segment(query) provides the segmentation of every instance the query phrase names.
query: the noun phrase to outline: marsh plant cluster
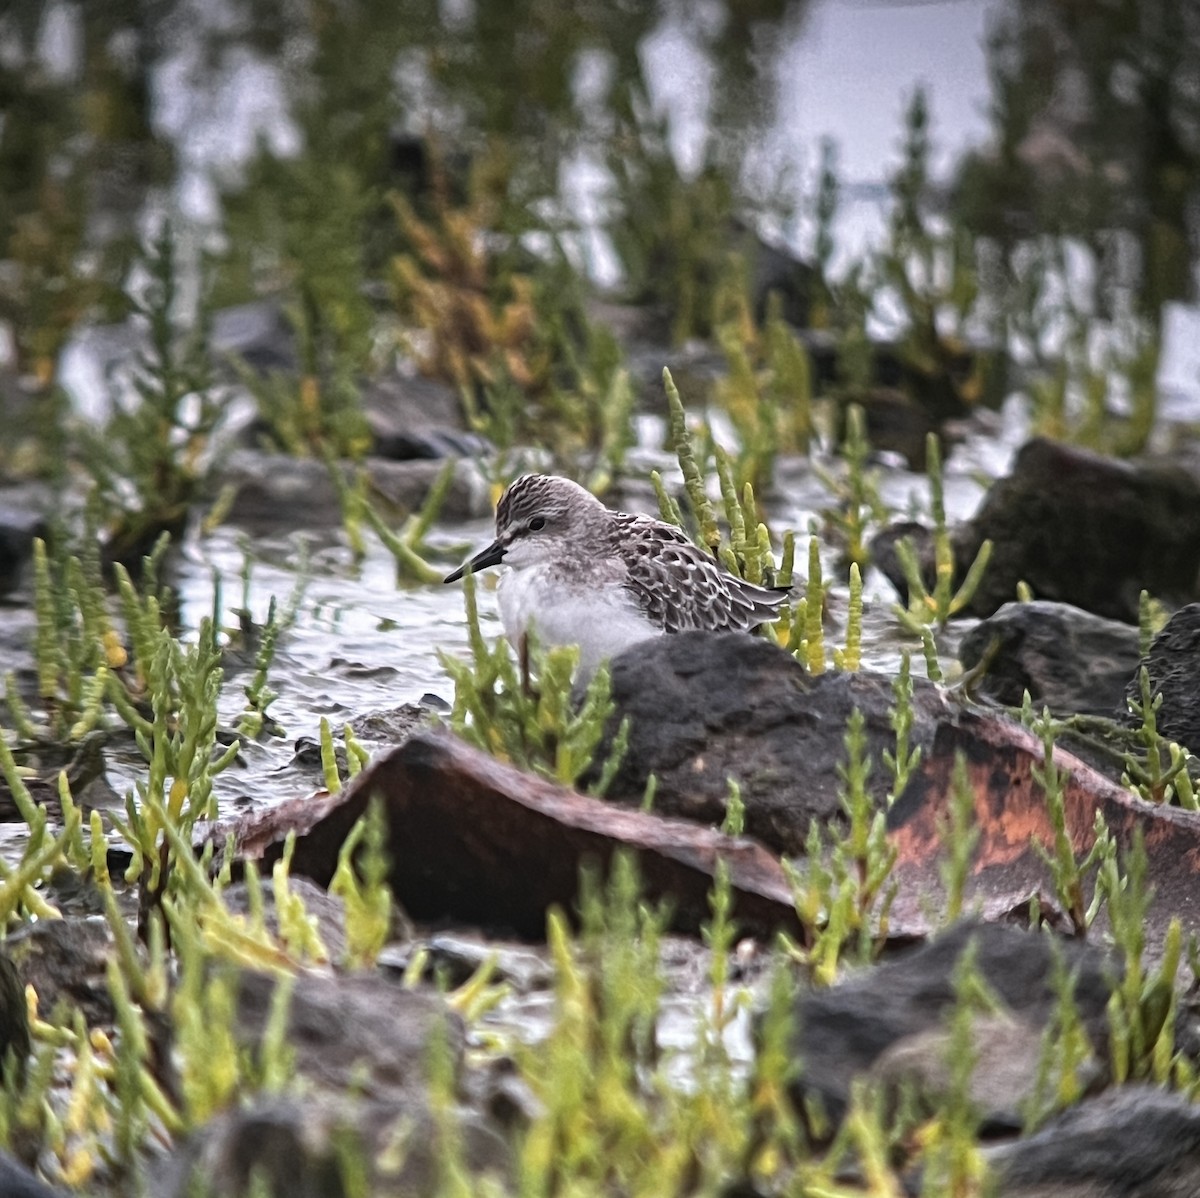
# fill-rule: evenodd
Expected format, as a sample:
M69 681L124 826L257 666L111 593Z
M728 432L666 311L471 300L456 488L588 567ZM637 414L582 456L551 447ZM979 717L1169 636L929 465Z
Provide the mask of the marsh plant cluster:
M305 1092L292 1067L286 1020L293 979L314 966L370 970L393 931L383 811L374 805L346 840L331 889L346 904L346 947L333 957L289 877L293 840L267 878L210 837L197 853L197 833L214 814L212 780L269 721L271 653L300 600L294 595L259 633L255 670L236 729L217 725L223 658L237 632L222 626L220 593L193 638L169 627L170 597L157 581L162 547L141 564L138 583L118 565L114 609L95 554L55 558L39 543L36 559L37 693L26 697L7 679L13 746L0 737L0 768L29 837L20 860L3 866L0 913L8 929L61 917L53 896L67 874L83 880L102 909L115 947L106 970L113 1020L90 1024L78 1009L28 1010L15 987L0 1125L7 1146L71 1188L137 1186L154 1146L203 1128L217 1112L264 1095ZM485 1180L470 1172L456 1121L452 1075L431 1067L439 1128L432 1193L635 1193L707 1193L737 1177L779 1193L839 1192L848 1168L877 1193L897 1193L902 1173L920 1166L930 1195L986 1192L971 1085L973 1026L996 1007L967 954L956 976L952 1084L934 1106L894 1102L865 1085L838 1126L809 1104L796 1106L792 998L798 985L823 988L877 957L887 942L896 854L867 781L880 768L895 798L921 762L911 742L913 681L906 652L893 685L893 748L872 762L857 711L846 726L839 823L812 829L802 858L786 863L798 929L765 946L771 963L766 988L736 981L738 918L728 867L717 863L704 936L710 973L695 1041L687 1050L664 1051L656 1036L666 985L659 952L671 913L642 899L633 860L619 858L607 878L583 876L577 928L563 911L550 912L546 932L554 973L554 1018L547 1038L532 1047L507 1044L538 1108L515 1139L514 1178ZM1148 1080L1194 1092L1194 1067L1175 1042L1177 987L1186 945L1177 919L1155 964L1145 960L1145 918L1151 890L1140 840L1124 855L1099 818L1092 850L1080 859L1066 836L1063 779L1053 755L1060 724L1029 709L1024 717L1043 742L1046 763L1038 776L1057 835L1043 850L1057 900L1081 939L1101 920L1118 955L1105 1069L1115 1081ZM622 729L602 762L594 758L612 711L607 668L599 669L582 698L572 692L573 651L534 649L535 690L521 677L507 642L489 643L481 631L468 578L469 659L445 661L456 690L449 726L487 752L570 786L588 770L601 794L625 750ZM733 570L755 579L790 577L794 536L777 562L748 484L739 495L723 453L709 478L669 373L667 397L695 535ZM132 738L146 765L121 814L80 807L67 769L39 777L17 761L100 732ZM813 536L806 593L766 631L810 672L859 669L862 611L858 565L852 561L844 646L829 650L823 629L824 586ZM1091 1053L1065 967L1025 1123L1029 1130L1080 1098ZM960 757L944 833L944 925L964 915L976 836L974 797ZM1130 773L1148 797L1194 802L1174 747L1155 739L1154 701L1146 701L1140 733L1147 755L1130 757ZM278 980L269 1026L253 1053L238 1038L235 995L243 970L266 971ZM938 665L933 633L957 590L953 578L895 614L903 627L919 626L931 673ZM492 1043L479 1020L506 995L484 969L448 999ZM321 722L326 787L335 792L366 758L347 729L340 768L329 724ZM749 1068L729 1052L728 1033L752 1003L760 1008L755 1058ZM339 1163L345 1193L370 1193L358 1149L348 1140ZM742 833L740 787L731 779L725 833ZM235 868L250 896L244 912L224 901ZM666 519L681 519L680 508L656 478ZM419 957L405 975L410 986L424 985Z

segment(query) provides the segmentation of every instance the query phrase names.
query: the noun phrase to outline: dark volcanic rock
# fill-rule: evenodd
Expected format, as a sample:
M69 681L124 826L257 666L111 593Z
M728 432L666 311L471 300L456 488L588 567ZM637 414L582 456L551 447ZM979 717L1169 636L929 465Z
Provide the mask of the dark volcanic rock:
M654 811L708 823L720 823L724 816L730 777L739 782L746 815L745 832L782 852L801 852L812 820L824 823L841 819L838 767L845 762L844 733L853 709L864 712L869 753L876 764L896 743L889 716L893 700L890 678L865 672L810 676L791 655L768 641L738 633L691 632L654 639L622 653L612 663L612 692L616 705L609 736L627 715L630 721L629 748L605 797L623 802L640 803L651 772L657 777ZM929 745L939 720L950 718L955 708L935 686L918 682L914 689L913 745ZM889 781L883 768L875 768L867 786L882 805ZM600 748L596 761L604 761L606 748Z
M986 653L990 660L974 691L1007 706L1019 706L1027 690L1036 709L1046 705L1056 714L1109 715L1122 700L1125 685L1138 660L1138 630L1133 626L1099 617L1067 604L1040 600L1024 603L1007 603L963 637L958 653L965 670L975 669Z
M1165 737L1187 747L1195 754L1200 754L1200 603L1192 603L1177 611L1154 640L1148 656L1136 665L1125 691L1126 700L1141 701L1140 667L1144 665L1148 671L1153 695L1162 695L1162 703L1156 715L1158 732ZM1118 718L1128 722L1133 720L1125 701L1118 705Z
M1200 1193L1200 1107L1182 1095L1147 1086L1127 1085L1081 1103L1047 1122L1035 1135L984 1151L997 1183L997 1198L1182 1198Z
M266 299L221 309L213 314L211 337L212 348L217 353L237 358L254 371L265 374L272 371L295 371L299 369L295 332L281 304Z
M307 1096L303 1098L260 1098L251 1105L214 1118L158 1168L153 1193L160 1198L190 1198L197 1193L225 1198L250 1198L264 1194L303 1198L334 1198L359 1192L408 1198L432 1198L445 1193L439 1162L439 1138L447 1133L446 1124L432 1116L427 1103L359 1101ZM496 1186L511 1172L511 1159L505 1141L491 1123L474 1111L459 1108L448 1115L468 1173L475 1177L489 1174ZM352 1179L365 1178L368 1189L359 1191Z
M6 1198L64 1198L64 1191L49 1187L21 1164L6 1153L0 1152L0 1193Z
M6 953L18 970L23 984L33 986L38 996L40 1011L50 1012L61 999L79 1008L91 1023L105 1024L112 1021L114 1013L106 972L108 962L113 950L112 936L105 919L100 916L29 923L11 933L6 940Z
M330 976L304 972L296 977L290 1001L286 1042L294 1055L294 1070L313 1086L339 1094L350 1089L363 1098L390 1100L422 1093L428 1079L431 1040L439 1035L457 1068L461 1061L465 1037L462 1021L437 994L408 990L384 973L359 973ZM249 1048L257 1048L268 1025L278 978L248 971L239 980L237 1006L239 1036Z
M492 448L486 439L467 429L457 392L447 384L417 376L411 377L394 374L369 383L364 391L363 402L367 422L373 436L373 454L382 458L398 460L443 458L454 456L479 456L490 452Z
M8 594L20 584L26 564L32 556L34 539L46 537L46 522L40 511L0 503L0 595Z
M290 1002L286 1042L305 1085L304 1098L261 1098L248 1108L231 1111L211 1121L176 1152L161 1172L156 1193L174 1198L192 1193L188 1183L203 1179L210 1194L239 1195L265 1192L316 1197L347 1192L343 1167L350 1159L370 1183L370 1192L422 1195L438 1192L437 1139L448 1130L432 1113L428 1092L432 1046L440 1036L457 1087L465 1039L462 1023L438 994L412 991L380 974L326 976L304 973L295 978ZM508 1151L498 1132L478 1112L462 1109L450 1113L469 1170L503 1176L510 1167ZM268 1028L278 978L249 972L240 979L237 1010L240 1037L254 1051Z
M10 1054L18 1077L23 1076L26 1062L31 1046L24 981L13 962L6 956L0 954L0 1078L4 1077Z
M1037 597L1065 602L1112 619L1137 622L1139 592L1145 589L1172 607L1186 603L1200 595L1200 482L1178 467L1126 462L1037 438L1020 449L1010 475L994 483L975 516L952 533L958 577L962 577L985 538L994 541L992 560L966 614L988 615L1015 596L1018 582L1027 582ZM876 563L903 596L908 591L892 547L898 533L887 529L871 544ZM933 583L932 547L927 537L913 541L928 585Z
M322 462L251 450L238 450L230 455L216 485L233 484L237 493L226 520L260 534L286 533L298 528L341 528L342 519L341 505L327 467ZM404 514L419 508L439 476L444 463L430 460L399 462L370 458L365 464L374 492ZM486 485L467 462L461 462L440 513L447 519L468 519L488 514L491 508ZM352 466L345 466L347 481L352 482Z
M303 876L298 875L288 878L288 890L290 895L301 900L308 918L312 923L330 962L334 964L341 964L346 957L347 947L344 904L341 898L328 892ZM250 892L246 882L237 882L224 888L221 896L227 910L234 915L249 916L252 910ZM260 893L263 922L273 937L280 938L280 920L273 886L261 886Z
M1023 1072L1011 1072L1001 1082L978 1075L974 1095L987 1106L985 1121L993 1127L1020 1125L1019 1102L1035 1086L1039 1053L1030 1050L1056 1007L1053 967L1055 951L1074 978L1074 999L1097 1054L1107 1051L1106 1006L1110 993L1106 959L1097 948L1078 940L1053 940L1044 932L969 922L958 924L921 947L827 989L813 990L798 997L793 1048L803 1065L792 1091L798 1102L816 1096L836 1124L847 1108L854 1079L870 1071L889 1080L916 1079L936 1089L945 1054L945 1019L955 1005L954 971L969 942L975 942L975 971L1004 1005L1009 1030L990 1013L983 1028L989 1060L997 1061L1008 1053L1011 1065L1024 1064Z

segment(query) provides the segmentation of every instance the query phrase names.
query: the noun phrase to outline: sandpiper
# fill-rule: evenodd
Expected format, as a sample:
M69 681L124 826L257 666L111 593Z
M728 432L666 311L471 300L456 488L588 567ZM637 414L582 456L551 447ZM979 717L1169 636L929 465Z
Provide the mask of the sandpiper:
M758 587L731 574L676 527L653 518L610 510L580 485L561 477L533 474L518 477L502 495L496 511L496 540L443 580L447 583L500 563L510 568L499 587L499 605L506 634L520 655L527 673L527 631L533 626L540 644L579 646L581 676L590 677L597 665L633 644L654 636L690 630L750 630L773 619L786 598L787 590Z

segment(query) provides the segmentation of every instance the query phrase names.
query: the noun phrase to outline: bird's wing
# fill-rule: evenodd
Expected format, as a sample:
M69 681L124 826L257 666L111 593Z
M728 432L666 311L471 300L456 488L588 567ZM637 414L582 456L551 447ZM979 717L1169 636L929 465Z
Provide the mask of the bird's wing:
M621 514L618 534L624 538L621 555L627 567L624 584L647 617L657 626L669 633L698 629L717 630L748 630L772 619L786 598L786 592L759 587L733 576L676 527L648 517Z

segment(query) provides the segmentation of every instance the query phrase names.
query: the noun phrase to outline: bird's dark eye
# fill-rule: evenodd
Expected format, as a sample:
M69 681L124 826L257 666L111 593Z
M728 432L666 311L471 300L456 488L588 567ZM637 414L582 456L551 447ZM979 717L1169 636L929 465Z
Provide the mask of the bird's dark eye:
M541 531L545 526L545 517L537 516L531 519L528 526L531 531Z

